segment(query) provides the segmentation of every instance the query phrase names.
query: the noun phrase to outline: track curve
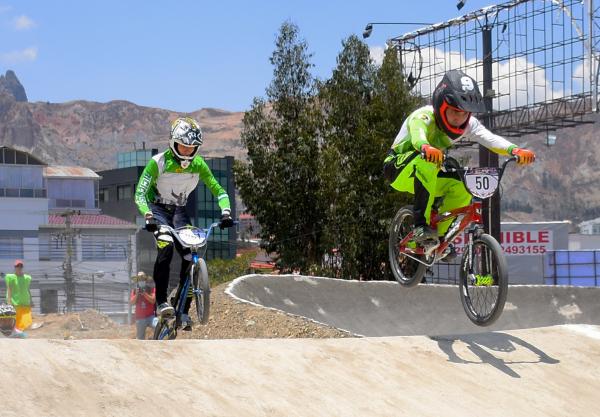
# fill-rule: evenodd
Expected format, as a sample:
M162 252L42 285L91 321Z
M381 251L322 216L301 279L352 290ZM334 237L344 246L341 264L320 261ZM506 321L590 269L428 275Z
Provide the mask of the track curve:
M226 292L231 296L242 301L300 316L362 336L389 336L470 334L496 330L509 330L542 327L564 324L600 324L600 288L556 286L510 286L505 309L499 320L492 326L483 328L476 326L469 321L461 306L457 286L447 285L420 285L411 289L400 287L396 282L339 280L328 278L287 275L247 275L238 278L231 283Z

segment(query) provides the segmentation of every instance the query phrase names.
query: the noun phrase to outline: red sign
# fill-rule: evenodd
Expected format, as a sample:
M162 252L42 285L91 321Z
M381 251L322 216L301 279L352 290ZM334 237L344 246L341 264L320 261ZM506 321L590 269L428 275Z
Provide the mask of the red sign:
M513 230L511 231L505 231L501 232L501 239L500 243L505 255L529 255L542 254L553 249L553 230ZM468 239L468 234L466 233L457 237L454 242L457 253L462 253L465 243Z

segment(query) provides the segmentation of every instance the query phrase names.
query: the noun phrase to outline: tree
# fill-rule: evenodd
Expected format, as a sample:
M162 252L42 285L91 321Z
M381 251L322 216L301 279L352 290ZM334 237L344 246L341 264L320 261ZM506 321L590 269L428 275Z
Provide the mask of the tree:
M310 71L312 66L306 42L298 38L298 27L287 21L281 26L270 61L274 68L272 81L266 91L266 99L255 98L252 106L243 119L242 140L248 151L248 163L237 163L235 169L236 180L242 197L249 211L254 214L262 229L261 238L266 252L278 254L279 266L284 270L299 269L305 271L311 266L320 264L322 251L319 243L323 221L323 211L318 197L320 185L318 173L319 161L319 138L322 116L315 99L316 82Z
M323 189L322 196L327 208L327 221L323 238L330 252L334 250L340 255L329 265L333 275L346 278L381 279L388 275L387 261L388 257L387 237L389 222L398 208L407 201L385 183L382 174L382 164L388 150L403 121L418 103L406 90L396 53L389 49L380 68L376 68L370 59L368 46L352 35L342 43L343 49L337 59L337 65L330 80L323 85L320 96L326 117L321 172Z

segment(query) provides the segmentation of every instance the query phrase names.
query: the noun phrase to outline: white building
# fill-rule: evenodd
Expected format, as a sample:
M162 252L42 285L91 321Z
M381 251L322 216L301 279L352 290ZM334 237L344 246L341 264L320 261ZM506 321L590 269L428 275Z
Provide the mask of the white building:
M0 147L0 274L12 273L14 259L24 259L25 271L32 276L32 293L35 304L34 311L48 312L61 311L66 307L65 279L67 260L71 263L75 289L75 310L93 307L105 312L126 311L127 289L130 273L135 273L135 239L136 225L113 217L101 214L98 205L98 189L100 177L90 169L78 167L48 166L30 154L6 147ZM70 212L71 232L66 228L66 212ZM66 256L69 239L71 243L71 256ZM6 286L2 284L0 288L3 295Z
M590 235L600 235L600 217L590 220L579 223L578 227L581 234Z

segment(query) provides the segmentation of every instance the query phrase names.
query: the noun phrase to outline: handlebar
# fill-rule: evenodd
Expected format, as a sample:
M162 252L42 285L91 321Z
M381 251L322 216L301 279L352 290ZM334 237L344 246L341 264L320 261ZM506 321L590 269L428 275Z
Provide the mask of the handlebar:
M221 222L215 222L211 224L208 228L200 228L195 226L189 225L177 228L174 228L168 225L155 223L152 223L152 219L147 219L145 227L142 229L149 231L148 227L150 224L154 224L158 228L165 228L173 235L179 240L180 240L177 232L183 230L188 229L193 231L198 230L203 231L206 235L205 237L207 241L213 231L216 227L220 227ZM233 224L235 225L239 224L239 221L234 221Z
M453 164L449 166L448 161L457 161L454 159L449 159L446 156L442 165L442 170L445 172L455 172L462 173L469 169L466 167L457 167ZM512 156L505 160L499 169L500 173L500 177L502 175L506 167L510 162L519 160L517 156Z

